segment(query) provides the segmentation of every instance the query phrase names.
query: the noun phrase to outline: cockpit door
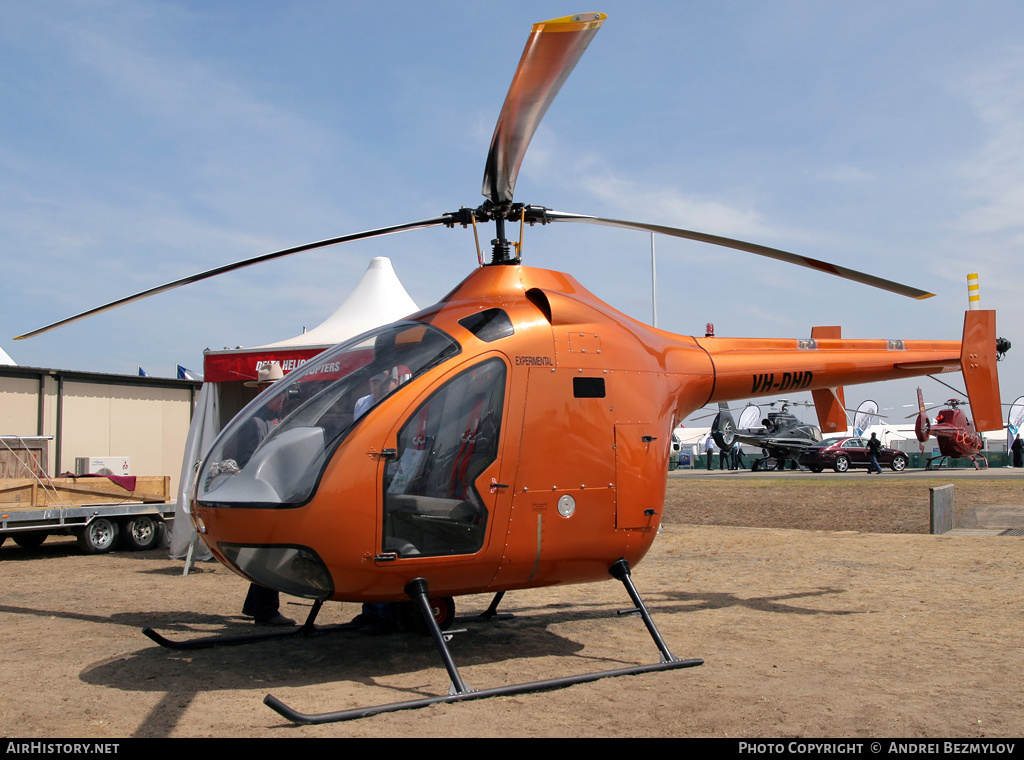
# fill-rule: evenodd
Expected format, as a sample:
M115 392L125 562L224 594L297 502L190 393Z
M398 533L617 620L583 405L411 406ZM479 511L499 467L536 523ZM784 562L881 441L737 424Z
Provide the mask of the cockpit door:
M488 487L492 481L497 484L501 466L500 452L508 370L502 358L493 357L462 371L438 387L409 414L387 441L381 470L382 515L380 545L384 560L471 554L484 549L498 489Z

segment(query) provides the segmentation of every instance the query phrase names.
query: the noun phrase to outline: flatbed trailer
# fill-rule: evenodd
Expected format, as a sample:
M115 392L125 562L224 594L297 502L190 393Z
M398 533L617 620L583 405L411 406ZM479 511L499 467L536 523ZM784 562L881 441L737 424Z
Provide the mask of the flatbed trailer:
M10 536L20 546L27 548L39 547L50 534L74 534L82 550L91 554L107 553L118 546L134 550L145 550L159 545L166 524L173 521L175 503L169 500L170 480L168 476L140 476L135 478L132 490L110 479L99 477L75 477L51 479L20 478L0 479L0 545Z

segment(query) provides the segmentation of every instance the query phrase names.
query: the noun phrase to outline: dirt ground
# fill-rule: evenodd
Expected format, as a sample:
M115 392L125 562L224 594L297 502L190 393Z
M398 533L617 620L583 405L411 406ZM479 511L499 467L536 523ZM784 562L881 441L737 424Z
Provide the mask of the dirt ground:
M330 711L445 693L448 679L429 640L409 634L374 637L339 635L188 652L159 648L139 632L147 625L179 638L220 631L247 633L254 628L237 614L247 584L221 566L207 563L188 576L161 551L84 556L71 538L51 538L37 550L0 546L4 589L0 601L0 733L5 737L561 737L1011 737L1024 735L1024 658L1020 657L1024 559L1020 537L989 535L926 535L929 484L911 474L875 478L852 473L842 478L670 479L664 533L632 576L675 656L704 658L701 667L597 681L556 691L446 705L321 726L292 726L261 703L268 692L302 712ZM630 603L620 583L606 583L509 593L502 605L514 621L469 625L450 644L467 683L476 689L658 661L658 653L639 619L616 614ZM965 480L955 486L958 515L982 514L986 506L1024 503L1024 480ZM357 611L356 605L326 605L319 622L345 622ZM482 611L490 597L458 598L459 613ZM292 599L283 612L302 617L307 603Z

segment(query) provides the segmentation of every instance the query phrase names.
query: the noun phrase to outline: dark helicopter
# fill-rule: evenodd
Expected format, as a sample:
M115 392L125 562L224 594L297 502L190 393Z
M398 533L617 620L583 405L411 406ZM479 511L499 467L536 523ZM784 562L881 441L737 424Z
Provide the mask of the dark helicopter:
M722 402L711 428L714 441L721 449L729 449L736 441L761 448L767 455L756 459L750 468L755 471L762 469L784 469L787 460L792 462L791 467L796 470L796 461L803 450L823 439L819 426L802 422L789 411L789 406L799 402L780 400L769 404L773 409L757 423L761 410L751 403L741 412L739 426L734 420L727 403ZM776 404L780 405L779 411L774 411Z

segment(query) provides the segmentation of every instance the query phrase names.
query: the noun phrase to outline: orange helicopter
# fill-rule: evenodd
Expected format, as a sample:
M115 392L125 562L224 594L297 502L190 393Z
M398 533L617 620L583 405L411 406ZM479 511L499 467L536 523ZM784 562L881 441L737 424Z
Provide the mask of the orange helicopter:
M560 687L606 677L696 666L703 660L676 658L663 641L629 574L651 547L661 524L672 431L681 419L706 404L810 390L824 431L846 429L842 385L962 370L980 426L1000 424L994 311L967 311L962 341L842 339L839 326L815 327L809 339L759 339L681 336L642 324L604 303L567 274L520 265L523 227L561 222L598 224L657 233L748 251L919 299L933 294L839 266L751 243L671 227L567 213L513 202L513 190L524 153L545 111L606 18L591 12L534 25L505 101L486 162L482 205L411 223L361 232L270 253L169 283L50 325L30 335L163 291L256 263L325 246L432 226L496 224L491 257L433 306L326 351L261 394L227 426L199 466L191 513L197 530L218 560L247 579L315 602L298 636L312 632L322 602L405 602L433 638L453 684L449 695L323 714L301 714L269 695L264 702L293 722L320 723L433 704ZM442 632L454 616L454 596L495 593L485 618L492 618L505 591L607 580L610 575L621 581L660 652L659 663L476 691L464 683ZM186 648L240 640L172 642L148 630L162 645ZM249 431L259 422L272 431L253 447ZM507 241L505 223L519 223L520 243ZM297 634L276 632L244 640Z

